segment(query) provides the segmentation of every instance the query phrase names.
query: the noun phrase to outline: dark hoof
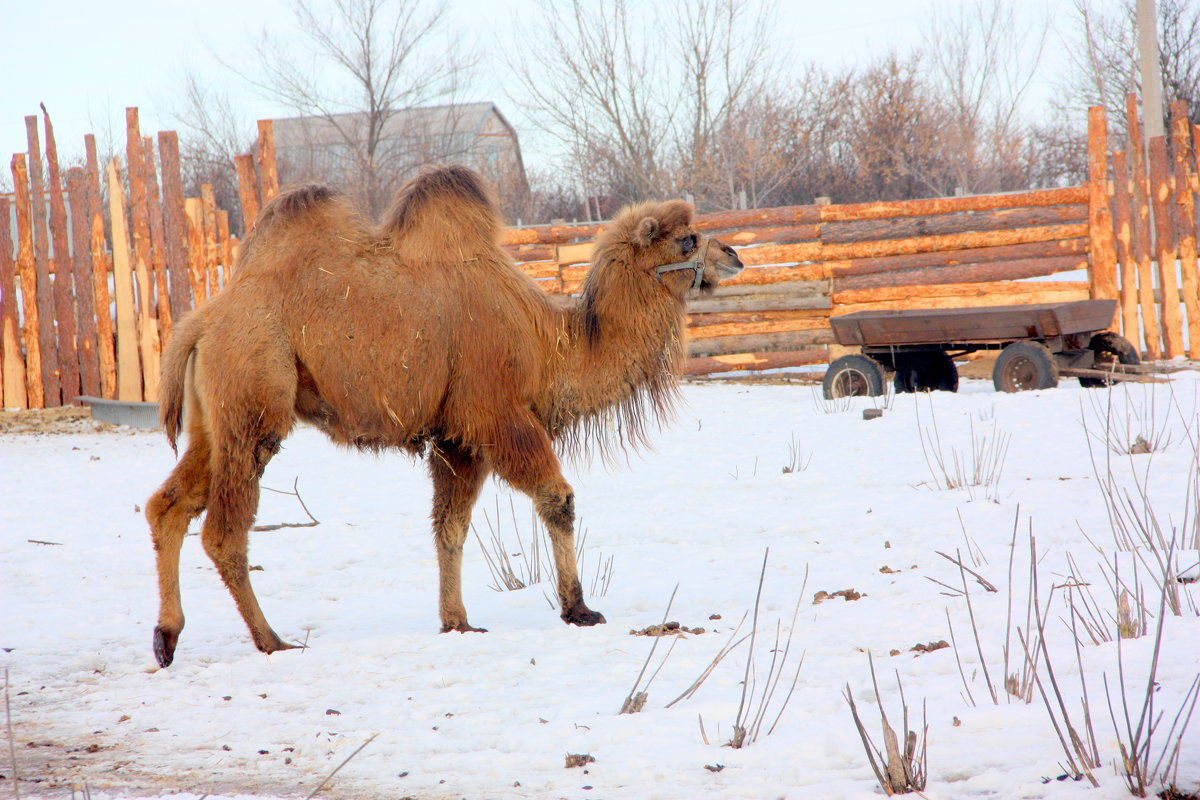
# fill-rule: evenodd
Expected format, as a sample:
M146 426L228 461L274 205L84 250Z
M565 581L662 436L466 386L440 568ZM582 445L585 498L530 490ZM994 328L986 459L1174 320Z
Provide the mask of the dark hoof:
M254 635L252 637L258 650L268 655L278 651L293 649L305 649L304 645L287 643L282 640L273 632L269 632L268 635L261 637Z
M484 633L488 632L488 629L475 627L463 622L461 625L449 626L450 625L443 626L440 632L445 633L456 631L462 633L472 632L479 633Z
M178 634L165 631L160 627L156 625L153 635L153 649L158 665L163 668L168 667L173 661L174 654L178 641Z
M580 605L568 611L564 612L561 616L566 623L585 627L606 623L605 615L587 608L586 606Z

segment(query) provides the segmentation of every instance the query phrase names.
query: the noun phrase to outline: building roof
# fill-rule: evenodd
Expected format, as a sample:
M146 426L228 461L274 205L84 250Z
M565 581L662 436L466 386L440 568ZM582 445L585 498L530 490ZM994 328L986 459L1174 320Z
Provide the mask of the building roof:
M502 123L505 133L516 139L516 132L492 102L476 102L404 108L394 111L384 123L382 139L400 139L449 136L463 140L463 144L483 133L489 117L494 114ZM274 133L277 147L284 148L296 147L301 148L344 145L347 141L360 141L364 138L367 115L361 111L325 116L301 116L274 120Z

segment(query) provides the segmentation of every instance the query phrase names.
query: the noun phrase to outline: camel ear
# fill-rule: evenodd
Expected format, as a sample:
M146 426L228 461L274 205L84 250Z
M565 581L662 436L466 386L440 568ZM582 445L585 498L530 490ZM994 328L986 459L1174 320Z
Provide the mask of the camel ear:
M633 243L642 247L648 247L654 242L660 231L660 224L658 220L652 217L646 217L641 220L634 233Z

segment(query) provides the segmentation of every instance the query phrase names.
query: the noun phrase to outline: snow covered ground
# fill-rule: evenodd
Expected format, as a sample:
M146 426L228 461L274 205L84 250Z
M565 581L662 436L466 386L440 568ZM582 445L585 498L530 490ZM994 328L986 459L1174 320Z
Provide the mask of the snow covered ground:
M365 742L319 796L338 798L851 798L880 796L842 692L848 684L874 740L883 746L866 653L872 654L889 720L900 726L899 674L918 731L922 702L928 715L928 797L1122 798L1129 795L1112 765L1119 754L1101 679L1117 687L1117 646L1084 638L1081 654L1101 763L1096 790L1087 781L1059 780L1066 760L1041 698L1026 705L1003 691L1004 645L1010 637L1009 672L1021 671L1017 628L1028 637L1029 530L1036 538L1041 599L1072 576L1087 583L1111 638L1118 607L1100 566L1118 551L1097 476L1111 472L1139 508L1138 484L1146 486L1161 525L1195 536L1194 468L1200 388L1196 373L1179 373L1169 384L1086 391L1066 379L1058 390L1002 396L981 381L965 381L961 393L896 397L880 419L864 420L865 397L830 408L807 385L689 385L678 421L626 467L569 466L586 540L584 591L609 624L586 629L565 626L549 605L550 583L497 592L477 541L469 542L464 587L470 619L488 634L438 634L435 560L428 524L430 490L423 467L399 455L378 457L336 449L312 429L298 430L266 471L264 486L298 490L320 525L255 533L251 545L252 577L268 618L279 633L309 646L268 657L258 654L196 536L184 543L183 590L187 623L173 667L157 669L150 648L157 603L151 545L140 508L174 460L162 434L81 424L71 434L0 434L0 666L7 670L21 796L64 798L87 787L93 797L195 795L305 797ZM754 601L767 548L754 656L755 691L761 696L778 627L785 641L799 601L787 664L757 741L741 750L730 747L750 645L743 641L691 696L666 709L708 666ZM1200 665L1195 584L1181 586L1183 613L1166 617L1154 707L1165 714L1151 760ZM939 490L922 446L971 462L972 434L980 447L1008 443L999 485ZM1056 589L1045 621L1051 662L1073 722L1081 728L1079 672L1065 589ZM618 715L655 640L629 633L660 621L677 584L669 619L706 632L661 640L646 675L660 667L641 713ZM518 548L507 488L491 485L476 510L475 527L488 540L488 519L513 554ZM1124 643L1125 679L1136 715L1148 675L1155 619L1147 635ZM991 593L967 576L981 650L999 702L992 702L963 596L946 588L963 585L960 570L935 551L955 555L999 590ZM306 521L294 497L264 492L259 524ZM1200 720L1182 747L1179 787L1200 790ZM1105 448L1105 438L1133 442L1141 434L1153 453L1118 456ZM0 797L15 796L8 746L0 754ZM966 685L952 647L916 654L912 646L950 639L950 618ZM791 700L768 736L802 650L805 658ZM1139 581L1155 616L1159 608L1151 570L1142 566ZM516 522L529 545L529 503L516 497ZM813 602L814 594L852 589L861 597ZM610 584L604 595L595 576L611 558ZM595 761L567 769L567 754L589 754ZM1134 556L1122 555L1122 578L1132 580Z

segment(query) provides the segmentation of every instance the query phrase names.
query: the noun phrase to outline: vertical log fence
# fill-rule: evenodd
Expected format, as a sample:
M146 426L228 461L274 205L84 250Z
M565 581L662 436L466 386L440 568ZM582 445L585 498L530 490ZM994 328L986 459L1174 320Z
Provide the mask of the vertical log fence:
M840 205L795 206L701 215L696 227L738 248L747 270L712 293L689 301L689 374L819 365L829 361L830 317L859 310L971 307L1112 297L1120 302L1114 325L1149 358L1200 357L1200 277L1197 272L1197 194L1200 190L1200 130L1188 124L1186 105L1173 103L1170 135L1145 141L1133 95L1127 97L1126 142L1111 142L1102 108L1088 114L1088 182L1082 186L993 195ZM14 155L10 165L15 191L0 198L0 403L6 408L42 408L75 402L81 394L128 400L156 399L159 355L175 320L229 282L238 246L227 209L219 209L211 186L201 186L198 197L184 197L177 135L170 130L143 137L136 108L127 109L125 155L100 164L92 135L84 137L85 163L62 171L50 118L43 107L41 132L36 115L25 118L29 152ZM575 295L583 283L599 224L507 228L503 243L521 269L552 295ZM272 124L261 120L256 151L234 159L244 231L278 190Z

